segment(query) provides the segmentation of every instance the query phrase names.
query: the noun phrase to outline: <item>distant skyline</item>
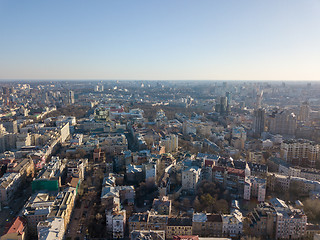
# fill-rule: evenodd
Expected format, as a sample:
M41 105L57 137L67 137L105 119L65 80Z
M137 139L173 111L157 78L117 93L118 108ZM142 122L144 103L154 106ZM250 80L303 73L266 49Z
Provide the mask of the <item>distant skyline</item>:
M277 80L320 81L320 1L316 0L299 1L295 0L243 1L236 0L224 1L204 0L200 1L182 0L145 1L134 0L110 1L104 0L86 1L82 0L54 1L28 0L0 0L0 79L69 80L75 79L128 80Z

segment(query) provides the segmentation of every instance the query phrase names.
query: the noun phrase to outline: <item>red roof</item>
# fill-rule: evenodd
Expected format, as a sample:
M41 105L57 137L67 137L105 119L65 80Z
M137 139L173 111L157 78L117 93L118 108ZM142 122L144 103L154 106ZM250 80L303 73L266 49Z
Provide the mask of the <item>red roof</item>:
M11 226L7 232L7 234L12 233L20 233L22 234L24 232L25 226L26 225L25 220L21 217L20 216L16 218L14 222Z

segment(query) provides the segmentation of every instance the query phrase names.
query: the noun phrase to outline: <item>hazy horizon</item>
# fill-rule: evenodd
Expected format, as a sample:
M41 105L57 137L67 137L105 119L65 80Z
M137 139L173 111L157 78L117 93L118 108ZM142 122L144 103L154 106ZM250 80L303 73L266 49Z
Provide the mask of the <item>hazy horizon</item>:
M315 0L303 1L275 1L258 2L253 0L237 1L215 1L205 0L196 2L189 0L164 1L158 2L141 0L133 1L103 1L99 0L92 2L70 0L66 1L59 0L52 2L35 0L25 1L19 0L15 1L3 0L0 4L0 29L1 33L0 44L0 79L7 80L29 79L64 80L110 79L121 80L188 80L233 81L320 81L320 32L316 30L320 24L320 2Z

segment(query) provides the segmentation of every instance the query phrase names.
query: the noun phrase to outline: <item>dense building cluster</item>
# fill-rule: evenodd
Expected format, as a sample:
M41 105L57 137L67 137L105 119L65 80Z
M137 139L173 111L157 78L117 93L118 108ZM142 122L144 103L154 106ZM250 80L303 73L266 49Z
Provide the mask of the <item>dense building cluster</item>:
M141 239L306 239L317 238L320 233L320 212L316 207L320 202L320 113L319 84L292 83L202 82L197 84L190 82L134 81L62 82L2 83L0 103L0 228L1 240L12 239Z

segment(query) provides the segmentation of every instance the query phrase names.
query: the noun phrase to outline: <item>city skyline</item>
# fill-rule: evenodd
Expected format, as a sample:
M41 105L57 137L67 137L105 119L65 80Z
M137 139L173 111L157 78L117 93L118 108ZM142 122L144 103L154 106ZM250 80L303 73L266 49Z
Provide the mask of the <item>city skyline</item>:
M161 1L161 3L144 1L98 1L87 3L83 1L55 1L54 3L38 1L0 1L0 29L2 37L0 39L0 80L7 80L142 80L213 80L294 81L320 81L320 49L319 45L320 35L316 30L320 22L320 2L313 0L304 2L298 1L283 2L275 1L262 2L248 1L239 2L235 1L222 2L208 1L195 2L191 1Z

